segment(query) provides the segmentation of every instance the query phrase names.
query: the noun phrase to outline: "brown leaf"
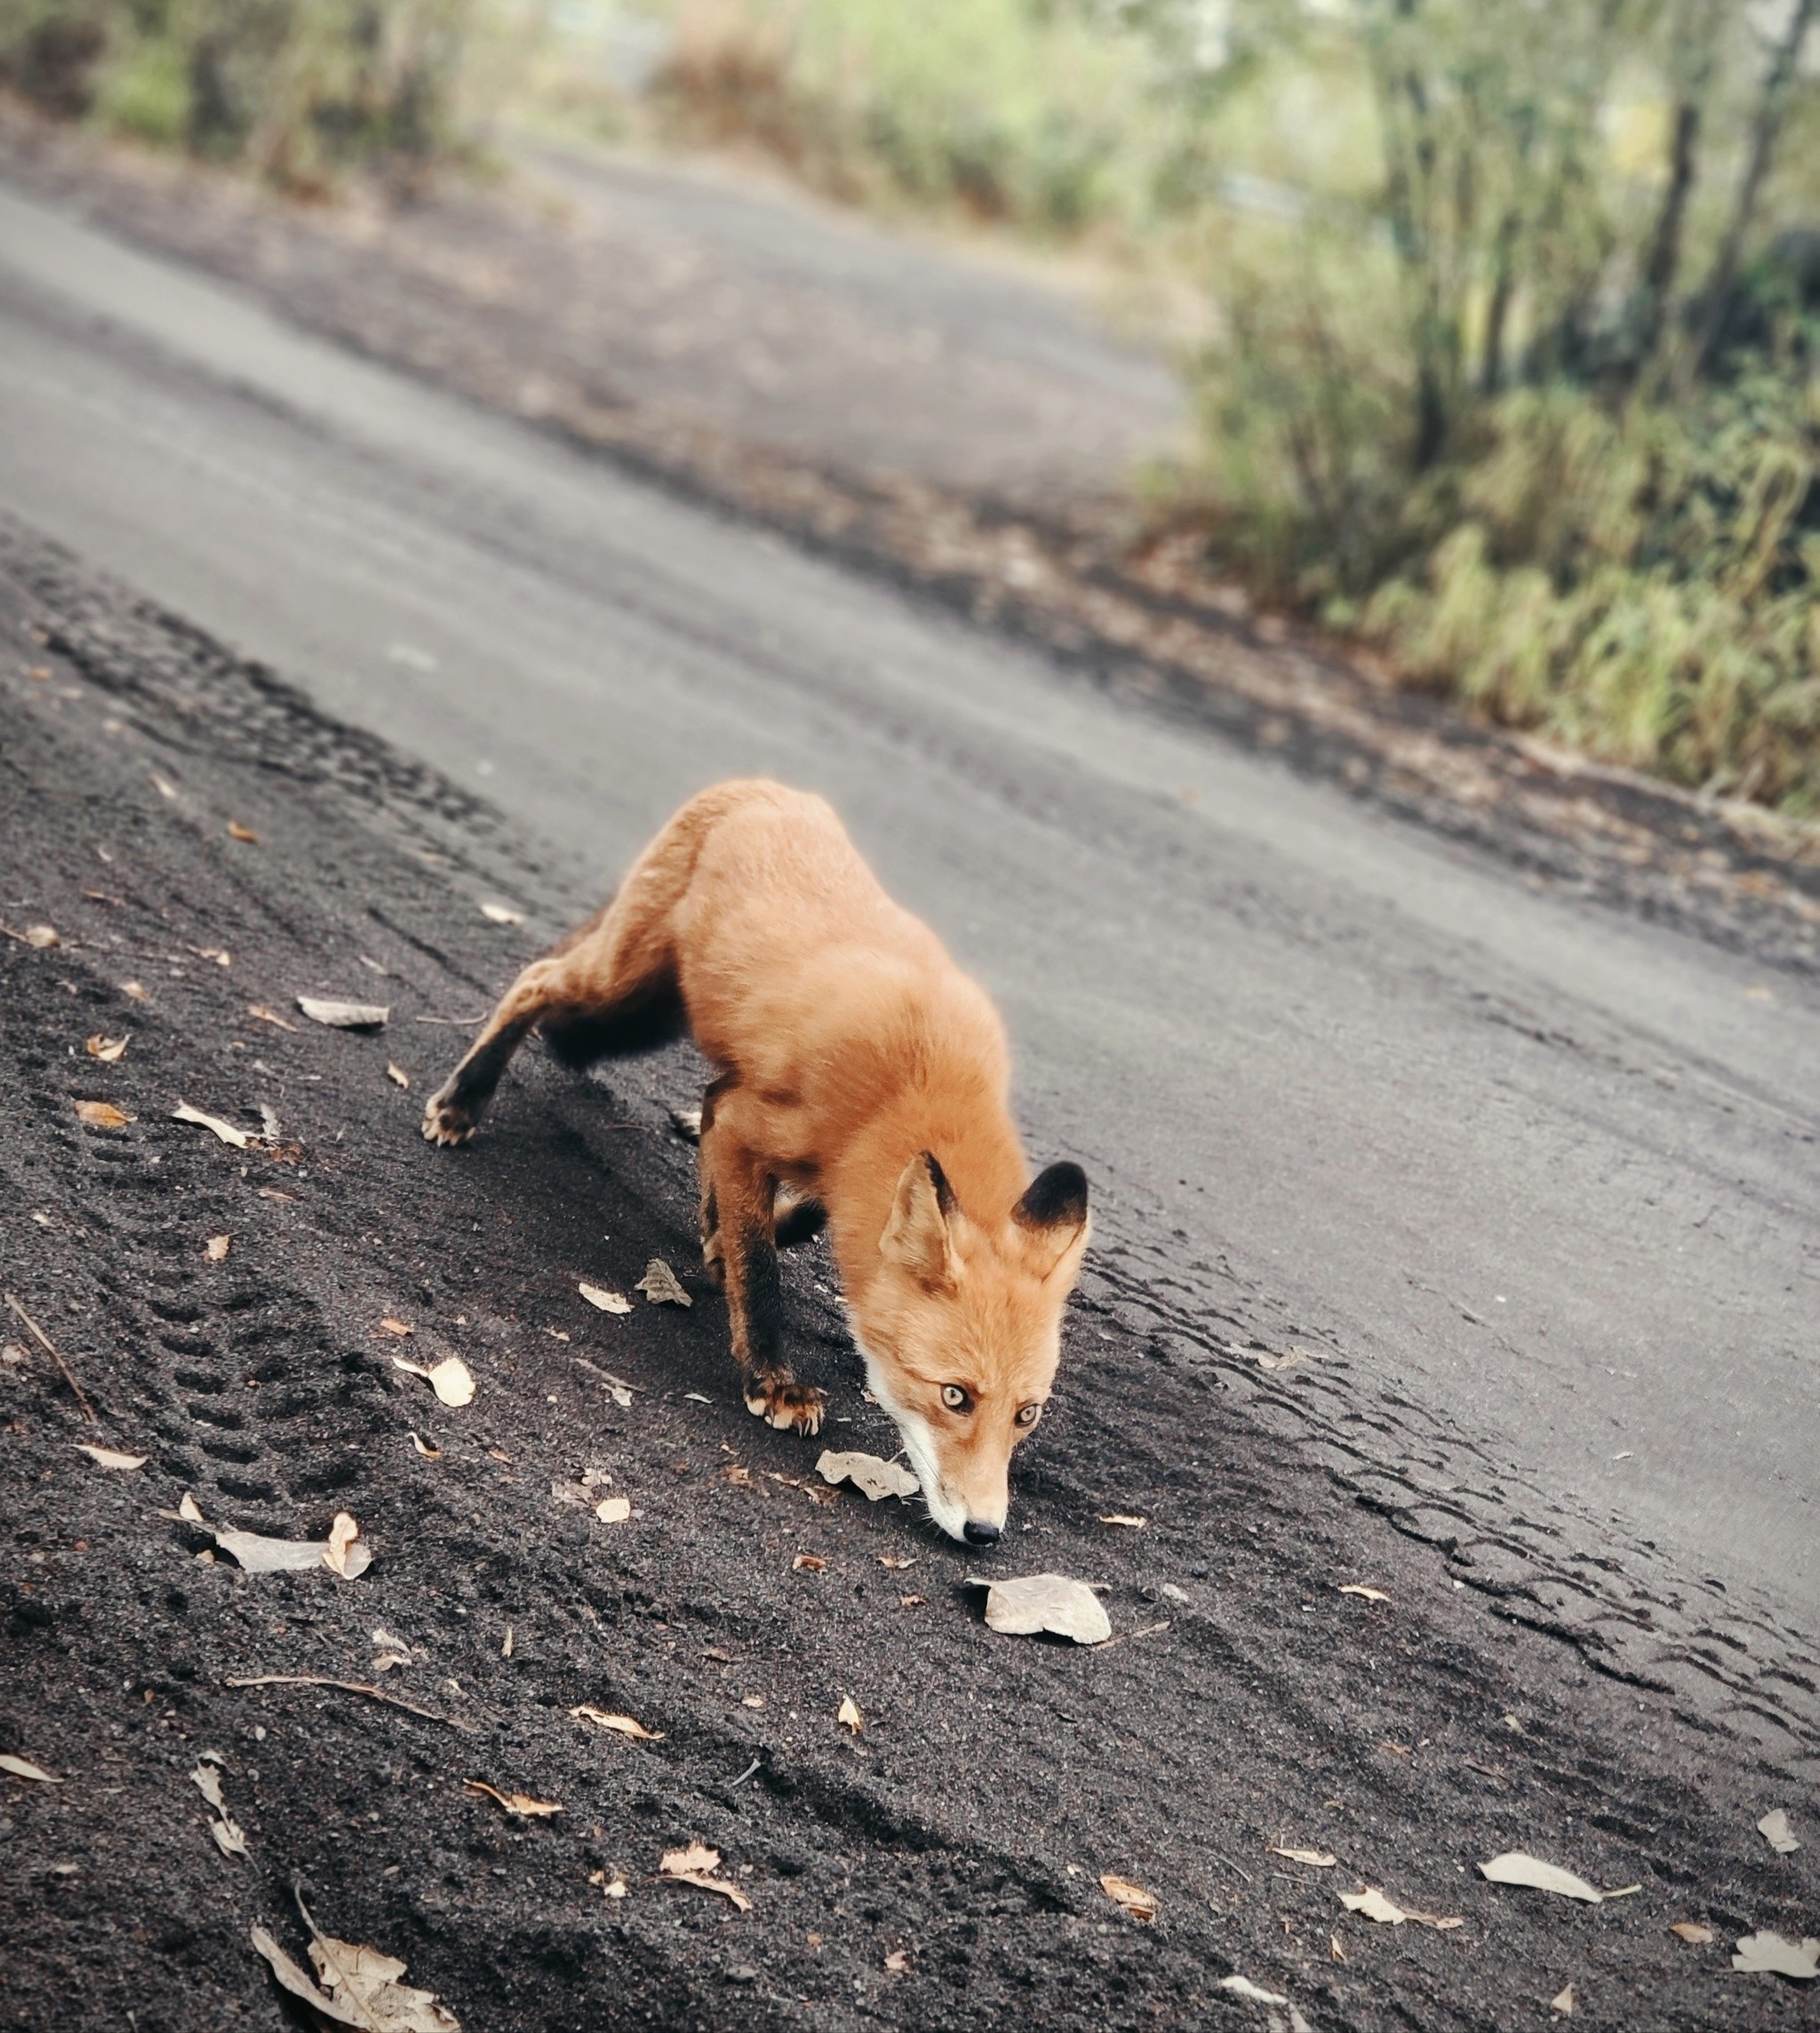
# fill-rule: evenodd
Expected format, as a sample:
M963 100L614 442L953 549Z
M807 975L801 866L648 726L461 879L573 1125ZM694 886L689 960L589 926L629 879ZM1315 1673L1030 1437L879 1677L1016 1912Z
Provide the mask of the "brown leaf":
M643 1277L636 1282L635 1288L643 1291L651 1304L667 1304L685 1308L692 1307L692 1298L682 1288L675 1272L664 1259L654 1257L649 1261Z
M13 1754L0 1754L0 1771L23 1780L56 1785L63 1782L33 1762Z
M118 985L119 991L132 1001L141 1002L148 1001L148 995L143 985L135 980L128 980Z
M299 996L295 1000L303 1014L315 1023L331 1028L352 1030L374 1030L383 1027L389 1019L390 1007Z
M80 1100L75 1103L75 1112L84 1125L98 1128L116 1128L126 1126L135 1120L108 1101Z
M251 844L259 844L259 836L254 831L237 820L228 820L225 829L228 836L236 841Z
M1106 1609L1092 1591L1082 1583L1051 1574L993 1582L989 1585L985 1620L991 1629L1007 1634L1053 1633L1088 1646L1104 1642L1112 1633Z
M369 2033L462 2033L458 2021L431 1994L402 1983L407 1964L368 1946L358 1946L319 1933L303 1912L311 1931L310 1956L327 1990L319 1988L261 1926L251 1930L251 1946L269 1965L280 1986L323 2019Z
M403 1089L409 1089L411 1083L408 1072L395 1062L388 1062L386 1069L387 1077L393 1083Z
M1707 1925L1688 1921L1672 1923L1667 1930L1684 1942L1693 1945L1704 1945L1712 1942L1716 1937L1714 1929Z
M62 943L60 936L51 925L40 923L28 926L22 936L23 943L31 947L44 950L59 947Z
M578 1286L579 1294L591 1305L601 1311L618 1315L630 1314L634 1310L631 1302L619 1293L581 1281Z
M850 1695L842 1697L837 1715L837 1723L858 1735L865 1727L862 1711Z
M546 1818L562 1813L561 1804L539 1800L521 1792L505 1793L483 1782L469 1779L463 1782L470 1790L491 1798L507 1814L521 1818Z
M257 1020L264 1022L285 1032L297 1034L298 1027L267 1006L259 1002L247 1005L247 1013Z
M107 1064L116 1064L126 1051L130 1038L126 1035L112 1039L102 1033L95 1033L85 1040L85 1048L88 1056Z
M180 1102L173 1113L172 1120L196 1125L206 1128L225 1144L242 1149L250 1148L254 1139L228 1121L196 1109L186 1102Z
M906 1467L865 1452L824 1450L817 1463L817 1472L832 1486L849 1480L873 1503L889 1496L907 1497L914 1495L921 1487L915 1475Z
M1113 1513L1114 1514L1098 1514L1098 1522L1108 1527L1138 1529L1147 1527L1147 1518L1142 1515Z
M413 1326L395 1318L388 1316L379 1319L375 1330L396 1338L403 1338L412 1335L415 1330Z
M798 1553L792 1560L792 1572L825 1572L827 1563L824 1558L809 1553Z
M322 1555L323 1564L342 1578L351 1580L365 1571L371 1559L371 1551L360 1538L357 1522L347 1512L339 1512L333 1520L328 1540Z
M684 1848L666 1853L659 1865L659 1874L666 1878L726 1897L742 1912L752 1910L752 1901L737 1885L713 1875L721 1866L720 1853L698 1842L692 1842Z
M148 1456L142 1455L135 1455L87 1443L74 1443L77 1449L87 1455L100 1466L105 1469L122 1471L137 1470L144 1465Z
M662 1742L663 1733L652 1733L631 1716L605 1712L589 1704L582 1704L569 1710L572 1718L591 1723L596 1726L638 1741Z
M1114 1874L1103 1874L1099 1880L1101 1889L1136 1921L1147 1925L1154 1921L1161 1907L1157 1896L1132 1881Z
M206 1259L213 1264L225 1261L229 1252L231 1237L226 1233L207 1238L204 1248Z

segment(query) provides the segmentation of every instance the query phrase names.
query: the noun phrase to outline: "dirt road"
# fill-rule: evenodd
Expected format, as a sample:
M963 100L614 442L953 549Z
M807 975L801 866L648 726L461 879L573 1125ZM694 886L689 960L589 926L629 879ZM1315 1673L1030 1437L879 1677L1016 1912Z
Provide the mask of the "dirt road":
M1516 2027L1539 2024L1568 1983L1587 2023L1671 2028L1805 2023L1795 1986L1728 1968L1737 1935L1812 1925L1816 1846L1778 1858L1752 1824L1803 1797L1786 1774L1678 1717L1661 1687L1592 1671L1524 1594L1499 1595L1474 1551L1450 1566L1324 1471L1293 1439L1308 1397L1332 1399L1330 1346L1252 1304L1207 1310L1232 1283L1212 1264L1137 1282L1108 1252L1072 1314L1059 1399L1028 1452L1002 1571L1059 1571L1102 1583L1114 1640L1096 1651L986 1630L966 1558L904 1506L819 1485L814 1449L757 1426L730 1389L722 1313L692 1258L692 1152L669 1121L700 1076L675 1054L579 1081L527 1053L475 1149L435 1153L416 1133L421 1095L539 929L491 921L483 903L541 916L557 896L540 847L456 784L321 713L187 626L109 593L12 525L0 530L7 925L51 924L56 947L0 941L7 1284L93 1403L91 1424L40 1343L9 1313L0 1436L9 1611L0 1740L60 1782L4 1778L5 2025L184 2033L281 2021L253 1925L303 1953L293 1887L326 1932L395 1953L472 2029L667 2027ZM792 1342L833 1392L835 1444L892 1447L859 1391L818 1246L788 1262ZM373 1550L363 1575L241 1574L211 1528L319 1539L345 1509ZM1597 1907L1485 1884L1476 1865L1510 1848L1536 1852L1628 1896ZM666 1852L705 1842L750 1907L657 1877ZM382 1001L387 1029L369 1037L308 1024L299 993ZM398 1356L424 1367L459 1353L478 1387L468 1407L444 1407ZM1341 1904L1364 1885L1454 1926L1375 1924ZM246 1854L222 1854L192 1772L207 1758ZM653 1255L682 1272L690 1309L648 1305L633 1286ZM1159 1917L1134 1922L1099 1887L1110 1873L1153 1893ZM513 1820L469 1780L563 1809ZM184 1102L251 1136L240 1149L172 1113ZM583 1280L634 1295L623 1319L584 1303ZM642 1742L576 1718L583 1705L642 1723ZM125 1471L93 1464L82 1442L148 1457ZM99 1100L129 1120L91 1128L75 1104ZM1683 1944L1675 1921L1710 1922L1714 1942ZM595 1520L605 1494L630 1499L625 1523ZM88 1037L130 1040L117 1061L89 1056ZM1236 1973L1281 2004L1221 1989Z
M138 1471L92 1467L70 1393L22 1326L3 1376L14 1638L4 1744L66 1781L5 1780L13 2023L205 2027L274 2012L245 1929L261 1920L301 1951L291 1878L331 1931L394 1949L474 2026L850 2024L1290 2022L1215 1985L1240 1973L1325 2028L1535 2024L1566 1981L1610 2025L1795 2022L1792 1988L1728 1971L1728 1941L1755 1925L1815 1933L1814 1843L1778 1859L1752 1825L1820 1770L1816 1144L1812 874L1742 852L1712 814L1619 809L1464 735L1357 710L1296 654L1222 636L1193 712L1146 641L1072 660L834 564L491 409L498 360L421 279L374 306L348 262L313 270L326 325L427 370L444 345L451 394L302 335L297 275L228 290L13 195L0 195L0 508L7 509L4 918L64 943L0 942L7 1057L5 1286L55 1338ZM667 1122L698 1076L683 1057L574 1085L529 1060L475 1152L438 1157L414 1135L422 1088L475 1016L526 953L582 912L679 798L711 777L759 769L828 791L880 867L1005 1003L1033 1152L1085 1163L1100 1211L1058 1407L1018 1489L1017 1559L1106 1583L1117 1643L1095 1654L990 1635L954 1555L906 1511L816 1488L810 1452L756 1430L727 1386L718 1304L605 1318L575 1288L627 1288L651 1254L690 1272L690 1153ZM205 1519L299 1537L354 1511L377 1552L369 1575L239 1578L176 1506L188 1489ZM882 1440L851 1375L821 1259L792 1264L793 1319L862 1443ZM1597 1909L1486 1886L1476 1863L1516 1846L1641 1893ZM754 1908L652 1880L660 1854L694 1837L720 1847ZM299 992L392 1002L382 1039L294 1028ZM249 1859L219 1854L188 1770L217 1750ZM482 1393L453 1415L392 1360L465 1356ZM1362 1883L1462 1927L1374 1926L1338 1904ZM365 1696L228 1682L299 1671L382 1686L441 1721ZM240 1152L169 1117L184 1099L278 1146ZM470 1777L563 1805L522 1827L462 1786ZM1098 1889L1106 1871L1150 1886L1162 1913L1143 1929ZM635 1714L662 1742L590 1736L571 1708ZM1050 563L1014 546L993 568L1009 593ZM629 1525L596 1523L583 1487L630 1495ZM131 1124L82 1127L82 1100L112 1099ZM1696 1948L1664 1930L1704 1917L1721 1938ZM116 1064L84 1042L132 1033Z

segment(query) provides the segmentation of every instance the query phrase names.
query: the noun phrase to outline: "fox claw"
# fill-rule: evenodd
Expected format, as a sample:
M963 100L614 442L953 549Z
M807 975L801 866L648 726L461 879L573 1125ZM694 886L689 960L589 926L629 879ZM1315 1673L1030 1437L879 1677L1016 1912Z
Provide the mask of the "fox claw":
M477 1127L476 1120L467 1109L448 1100L440 1092L426 1104L422 1124L422 1132L426 1139L439 1145L456 1146L465 1144L472 1138Z
M804 1438L816 1436L823 1423L826 1393L813 1386L803 1385L792 1378L764 1382L745 1399L748 1411L778 1431L793 1431Z

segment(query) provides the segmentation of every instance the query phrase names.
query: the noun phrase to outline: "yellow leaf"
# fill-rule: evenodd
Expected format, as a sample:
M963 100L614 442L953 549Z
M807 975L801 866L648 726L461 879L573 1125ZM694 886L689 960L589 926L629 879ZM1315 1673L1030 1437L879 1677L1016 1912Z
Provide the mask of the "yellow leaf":
M506 1793L483 1782L469 1779L463 1782L471 1790L491 1798L507 1814L523 1818L546 1818L563 1812L561 1804L543 1801L520 1792Z
M1160 1901L1154 1894L1132 1881L1114 1874L1103 1874L1099 1880L1101 1889L1135 1920L1146 1925L1153 1922L1160 1909Z
M134 1119L109 1102L85 1100L75 1103L76 1112L80 1120L87 1126L99 1128L116 1128L131 1123Z

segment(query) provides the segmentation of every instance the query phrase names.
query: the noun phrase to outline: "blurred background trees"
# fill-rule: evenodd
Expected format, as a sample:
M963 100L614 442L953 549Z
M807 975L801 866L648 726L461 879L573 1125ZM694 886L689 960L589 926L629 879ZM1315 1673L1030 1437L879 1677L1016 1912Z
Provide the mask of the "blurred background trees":
M1820 809L1820 0L0 0L0 75L37 106L319 193L358 168L405 189L440 160L478 160L483 120L760 152L831 195L1087 250L1146 282L1183 358L1200 419L1197 456L1149 482L1155 522L1203 546L1209 566L1376 645L1400 678L1455 691L1501 718L1680 781L1808 811Z

